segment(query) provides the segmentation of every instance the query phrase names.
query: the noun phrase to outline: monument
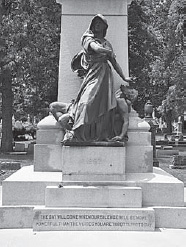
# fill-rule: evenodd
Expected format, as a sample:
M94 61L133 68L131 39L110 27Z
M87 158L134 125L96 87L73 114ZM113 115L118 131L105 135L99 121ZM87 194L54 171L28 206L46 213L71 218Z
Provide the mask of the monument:
M139 119L136 112L132 110L129 117L129 123L128 134L129 140L125 146L120 142L115 145L80 145L60 144L64 137L64 131L54 117L50 115L41 121L38 125L37 137L34 155L34 166L24 167L5 180L2 187L2 202L0 222L0 228L31 228L35 231L70 230L91 230L100 231L105 230L152 231L157 227L186 228L186 223L184 219L186 212L184 205L184 187L182 182L158 168L153 168L153 148L151 144L151 138L150 127L146 122ZM127 12L127 5L131 2L126 0L105 0L101 1L81 0L57 0L62 6L62 29L60 59L59 84L58 101L70 103L72 99L75 99L82 82L71 70L70 65L73 55L80 51L80 40L87 27L95 15L101 13L106 17L109 27L107 37L112 44L118 60L126 76L128 76ZM115 91L119 86L122 80L114 73Z

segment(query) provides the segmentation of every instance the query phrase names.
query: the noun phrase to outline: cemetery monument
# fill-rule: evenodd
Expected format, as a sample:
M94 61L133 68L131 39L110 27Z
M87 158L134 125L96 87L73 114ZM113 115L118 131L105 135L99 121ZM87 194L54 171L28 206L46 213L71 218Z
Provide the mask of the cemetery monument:
M66 133L63 123L59 121L63 111L52 111L61 115L55 118L52 114L45 118L38 124L37 137L34 153L34 166L24 167L5 180L2 187L2 200L0 224L1 228L31 228L35 231L72 230L117 230L154 231L155 227L186 228L186 223L184 219L186 212L184 205L184 186L182 182L158 168L153 166L153 148L151 144L151 134L149 130L150 126L144 121L138 117L136 112L132 109L129 115L128 142L125 143L126 129L120 126L120 134L114 135L109 130L114 126L112 122L103 122L109 117L106 113L113 114L112 110L116 108L117 100L113 92L117 92L124 79L128 81L128 43L127 20L127 7L131 0L105 0L101 1L81 0L57 0L62 6L61 37L58 102L64 102L65 113L70 114L66 108L74 98L78 111L72 117L69 129L77 140L70 142L69 140L61 145ZM101 70L96 63L92 74L88 71L88 75L95 75L97 69L100 73L96 73L97 81L101 83L95 87L90 87L90 78L82 80L71 69L71 59L82 49L80 41L89 23L93 21L100 12L99 18L106 24L108 43L102 37L102 41L106 42L105 55L97 58L102 64ZM80 110L81 105L90 99L90 91L100 87L104 88L98 101L91 101L97 105L89 111L83 105L83 117ZM97 107L102 105L104 118L99 120L101 131L95 131L95 126L89 126L92 114L96 120L100 115ZM107 57L118 73L118 68L115 63L115 54L122 71L119 75L113 71L113 76L107 63ZM108 100L106 105L98 104L103 98ZM83 121L82 128L77 128L79 121ZM87 40L94 38L88 32ZM115 48L113 54L110 44ZM69 122L69 114L65 123ZM105 81L110 83L109 88ZM99 79L102 72L103 78ZM96 50L96 44L92 44Z

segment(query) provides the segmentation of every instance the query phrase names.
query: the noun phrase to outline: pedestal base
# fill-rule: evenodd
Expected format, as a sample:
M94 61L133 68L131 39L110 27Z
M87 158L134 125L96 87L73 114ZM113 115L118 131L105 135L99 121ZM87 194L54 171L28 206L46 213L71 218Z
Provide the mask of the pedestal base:
M63 181L121 181L125 181L125 162L126 158L125 151L125 147L93 146L63 146L62 151L62 165Z
M90 186L86 187L82 186L65 186L60 188L53 186L54 187L48 186L46 189L46 199L45 203L46 207L80 207L87 208L85 207L100 208L127 208L131 207L133 208L142 207L142 191L140 187L133 187L111 186Z
M72 231L76 230L91 231L149 231L155 231L155 215L153 209L132 209L134 208L126 209L119 208L117 209L109 209L81 208L73 208L69 209L63 208L58 209L54 208L49 209L43 208L35 208L34 211L35 213L33 225L33 231L55 231L68 230Z

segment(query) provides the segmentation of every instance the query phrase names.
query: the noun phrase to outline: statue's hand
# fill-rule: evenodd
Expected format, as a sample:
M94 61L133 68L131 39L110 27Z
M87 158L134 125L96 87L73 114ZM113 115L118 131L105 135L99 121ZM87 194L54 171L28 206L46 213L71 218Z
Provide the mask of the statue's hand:
M125 82L129 82L127 83L133 82L133 78L131 77L126 77L125 80Z
M121 135L113 137L110 141L117 142L127 142L128 140L128 136L126 135L123 136L122 133Z
M123 141L123 138L120 136L117 136L113 137L110 141L116 142L117 141Z
M74 131L66 131L66 132L62 141L60 142L63 144L68 141L71 141L74 137Z

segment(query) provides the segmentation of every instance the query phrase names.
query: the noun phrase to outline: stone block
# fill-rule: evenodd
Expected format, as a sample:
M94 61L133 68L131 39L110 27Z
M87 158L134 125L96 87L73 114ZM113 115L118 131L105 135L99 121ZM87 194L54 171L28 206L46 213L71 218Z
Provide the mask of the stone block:
M125 4L127 3L121 1L115 0L114 2L111 0L102 0L100 3L100 0L98 0L92 1L88 0L82 3L81 9L77 4L76 0L71 0L70 3L66 0L57 0L57 2L64 4L64 6L63 13L68 14L82 16L86 15L90 15L90 11L95 14L96 13L103 13L111 15L118 15L120 16L124 14L128 14L126 12L126 8Z
M25 150L25 143L23 142L15 142L15 147L14 151L17 152L24 152Z
M128 134L129 139L127 143L127 146L151 146L151 134L150 132L136 131L129 131Z
M33 231L74 231L78 230L85 231L144 231L155 231L155 217L154 210L150 208L141 209L127 208L124 209L120 208L111 209L105 208L101 209L83 208L70 208L72 209L62 208L59 209L55 208L45 208L43 207L37 208L37 206L34 210L35 214L33 224Z
M153 147L151 146L143 146L127 145L126 148L126 173L148 173L153 171Z
M156 156L160 158L163 157L171 156L175 155L179 155L179 150L156 150Z
M38 128L36 137L37 143L38 144L61 144L61 140L62 142L64 135L64 131L63 133L62 129L54 128L55 129L50 128L52 129L48 128L50 129L39 129Z
M32 228L34 213L33 211L34 207L22 207L2 206L4 207L0 207L0 229L13 229L17 228L19 229L28 228Z
M61 145L47 144L35 144L34 149L34 170L37 171L49 172L56 171L62 171L62 147Z
M0 170L19 170L21 167L21 163L17 161L3 161L1 162L0 163Z
M30 143L28 144L27 153L29 154L33 154L34 152L34 147L35 143Z
M73 179L77 180L81 179L84 180L90 179L90 181L95 179L96 181L100 179L107 180L114 179L119 180L123 180L125 177L125 147L98 147L92 146L94 147L88 146L63 146L62 151L62 163L63 181L68 180L73 180ZM79 175L79 179L78 178Z
M186 229L186 207L153 207L155 211L155 217L156 227L165 228L184 229Z
M44 205L45 201L45 190L47 186L58 186L58 185L61 181L62 177L61 172L34 172L33 170L33 166L25 166L19 170L3 181L2 186L2 204L3 206L7 206L12 205L10 206L21 205Z
M142 188L142 206L172 206L177 207L184 206L184 183L179 180L161 169L157 167L153 169L153 173L137 173L139 174L132 173L126 174L126 185L134 186L138 186Z
M134 208L142 206L142 192L141 188L137 187L132 187L110 186L102 186L98 187L92 186L85 187L81 186L65 186L60 188L48 186L46 189L46 197L45 206L48 207L88 207L97 208L108 207L125 208L130 207Z

